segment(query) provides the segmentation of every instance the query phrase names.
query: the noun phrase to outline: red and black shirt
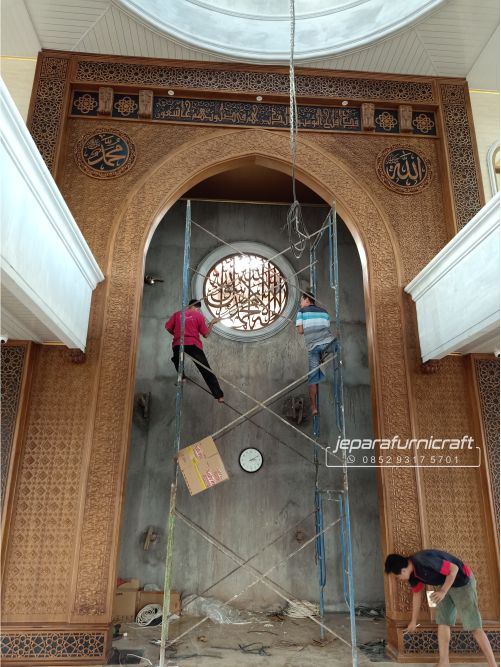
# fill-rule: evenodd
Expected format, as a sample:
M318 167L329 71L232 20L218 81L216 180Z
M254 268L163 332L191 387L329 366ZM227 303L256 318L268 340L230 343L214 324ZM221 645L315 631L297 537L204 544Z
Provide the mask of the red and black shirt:
M452 562L459 568L459 570L451 587L462 587L469 583L471 574L470 568L458 558L447 552L436 550L425 550L415 553L410 559L414 569L409 580L409 584L414 592L418 592L422 589L424 584L439 586L443 585L446 577L449 574Z

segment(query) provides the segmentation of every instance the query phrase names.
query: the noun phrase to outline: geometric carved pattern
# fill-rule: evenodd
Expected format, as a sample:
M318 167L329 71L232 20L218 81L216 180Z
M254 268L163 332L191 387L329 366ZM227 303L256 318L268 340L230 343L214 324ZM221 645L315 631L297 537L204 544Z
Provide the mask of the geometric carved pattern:
M478 468L455 467L441 469L433 466L421 470L423 508L426 519L426 548L442 548L458 556L471 567L477 580L479 607L487 618L496 618L498 605L496 588L491 583L496 574L496 568L489 557L488 543L489 521L478 521L476 517L485 516L482 498L482 477ZM471 434L470 401L465 389L469 385L463 357L450 355L441 360L439 373L430 375L416 373L415 387L418 409L419 437L458 438ZM474 465L478 463L477 450L462 452L460 464L465 465Z
M500 402L500 359L474 359L475 369L480 402L482 420L486 443L488 468L490 476L493 499L496 516L496 523L499 527L500 515L499 516L500 495Z
M48 665L53 664L54 659L75 658L102 658L105 650L105 635L101 632L33 632L5 634L1 636L1 653L2 659L14 662L34 659L48 661Z
M15 428L22 381L24 362L27 348L23 346L9 346L2 344L1 349L1 404L2 408L1 423L1 500L3 508L4 497Z
M41 349L33 375L22 456L19 464L8 543L16 546L7 552L4 563L5 570L3 590L3 621L12 623L21 618L24 622L27 613L35 623L40 617L67 615L69 595L77 535L75 519L79 511L83 464L87 431L90 376L88 364L73 364L67 360L66 348L48 347Z
M398 113L395 111L376 109L375 112L375 128L376 132L396 133L400 132L399 127Z
M413 131L415 134L426 135L430 136L431 135L436 136L436 125L433 112L413 112L412 117L412 121Z
M71 108L71 113L75 115L94 116L98 116L99 98L99 92L83 92L75 91L73 94L73 100Z
M114 117L129 118L139 118L139 95L127 95L119 94L114 96L113 110L112 114Z
M53 172L56 152L64 111L63 105L69 61L64 58L58 58L45 56L42 60L36 98L29 128L32 136L49 170Z
M410 633L403 635L403 649L405 654L423 654L438 653L438 640L436 632L432 631L423 631L410 634ZM480 650L471 632L461 631L451 631L451 637L450 648L451 652L459 654L480 654ZM487 636L494 652L498 653L500 649L500 635L499 631L486 631Z
M117 62L89 61L78 62L75 80L79 82L108 83L162 87L179 87L186 89L216 90L235 93L272 94L289 95L289 75L283 73L260 71L246 71L173 67ZM296 74L295 85L297 94L301 96L316 97L333 97L349 99L435 103L432 82L420 82L349 78L330 76Z
M466 103L465 89L464 84L441 84L440 88L447 145L457 227L458 231L464 227L482 207L475 157Z

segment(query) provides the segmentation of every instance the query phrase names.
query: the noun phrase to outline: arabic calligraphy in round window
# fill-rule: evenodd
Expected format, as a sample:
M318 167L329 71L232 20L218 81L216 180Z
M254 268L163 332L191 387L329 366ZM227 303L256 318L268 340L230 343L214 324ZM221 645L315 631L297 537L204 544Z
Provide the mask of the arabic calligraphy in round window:
M274 336L294 322L294 317L299 298L299 282L295 269L278 249L253 241L232 241L231 246L220 246L212 250L201 260L193 274L191 289L192 297L201 299L201 309L205 319L221 318L214 327L214 334L243 343L251 343Z
M221 318L219 325L228 329L244 332L253 332L268 327L281 318L287 303L288 293L287 281L281 271L273 262L258 254L246 253L239 254L235 253L222 258L214 264L207 274L203 287L205 304L213 317Z

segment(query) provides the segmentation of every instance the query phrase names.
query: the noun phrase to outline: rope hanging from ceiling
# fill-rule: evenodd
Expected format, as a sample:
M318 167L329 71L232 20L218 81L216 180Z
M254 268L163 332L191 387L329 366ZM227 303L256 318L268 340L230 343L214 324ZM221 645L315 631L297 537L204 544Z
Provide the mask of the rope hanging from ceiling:
M293 202L288 211L286 225L288 233L290 247L292 252L296 258L300 258L306 248L308 237L308 233L302 218L302 214L301 207L297 199L296 190L296 163L298 143L298 114L295 84L294 59L295 35L295 0L290 0L290 62L289 66L290 90L290 106L289 110L290 120L290 144L292 168L292 186Z

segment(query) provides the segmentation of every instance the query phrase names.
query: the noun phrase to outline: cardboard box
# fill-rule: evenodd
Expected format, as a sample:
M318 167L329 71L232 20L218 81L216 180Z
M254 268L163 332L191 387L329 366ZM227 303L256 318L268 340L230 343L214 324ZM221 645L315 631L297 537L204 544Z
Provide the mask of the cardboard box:
M187 485L190 495L194 495L228 479L229 478L215 444L213 439L209 436L200 441L181 450L178 455L178 462L182 473Z
M135 579L131 579L120 584L116 589L113 603L112 618L112 622L125 622L134 621L139 584L139 580Z
M148 604L157 604L163 607L163 598L164 596L163 591L149 591L139 590L136 603L136 614ZM179 592L171 591L170 598L170 612L180 615L181 611L181 597Z

